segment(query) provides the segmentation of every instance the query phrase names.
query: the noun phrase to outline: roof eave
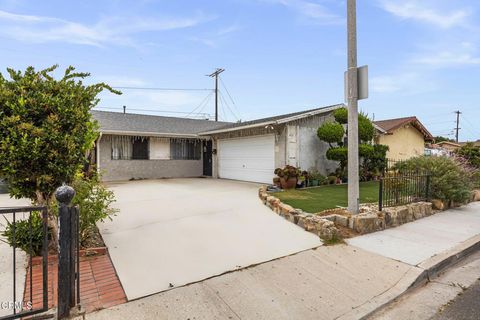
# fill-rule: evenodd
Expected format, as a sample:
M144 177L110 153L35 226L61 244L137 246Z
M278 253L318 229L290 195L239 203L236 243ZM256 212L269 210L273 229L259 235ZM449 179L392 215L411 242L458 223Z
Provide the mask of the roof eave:
M325 113L344 107L344 104L340 104L315 111L310 111L302 114L286 118L272 121L268 121L249 125L235 127L215 130L203 132L200 132L199 135L209 135L229 132L243 130L253 128L264 127L270 125L278 124L282 124L302 119L307 117L314 116L320 114Z
M100 130L101 134L116 135L141 136L165 137L184 138L189 138L204 139L209 138L204 136L201 137L197 134L191 134L169 133L153 132L137 131L133 131L113 130Z

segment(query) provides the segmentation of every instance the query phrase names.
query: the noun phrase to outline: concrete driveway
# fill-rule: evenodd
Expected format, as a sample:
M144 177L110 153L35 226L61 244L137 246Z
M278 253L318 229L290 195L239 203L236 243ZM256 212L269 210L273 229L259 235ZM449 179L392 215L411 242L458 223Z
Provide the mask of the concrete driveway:
M203 179L167 179L128 182L109 185L117 197L116 207L121 209L117 217L98 226L105 241L118 274L129 300L141 297L204 279L230 271L292 254L321 245L319 238L274 214L259 201L257 194L259 185L225 180Z

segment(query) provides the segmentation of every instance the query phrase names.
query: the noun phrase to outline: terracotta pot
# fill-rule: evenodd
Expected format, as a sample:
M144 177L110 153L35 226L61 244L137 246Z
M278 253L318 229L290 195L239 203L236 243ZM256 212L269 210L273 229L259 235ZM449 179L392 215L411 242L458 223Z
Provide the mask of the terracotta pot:
M291 177L287 179L283 178L281 178L281 185L282 189L294 189L296 186L297 182L297 178L295 177Z
M277 186L277 187L281 188L281 179L277 177L275 178L273 178L273 185Z

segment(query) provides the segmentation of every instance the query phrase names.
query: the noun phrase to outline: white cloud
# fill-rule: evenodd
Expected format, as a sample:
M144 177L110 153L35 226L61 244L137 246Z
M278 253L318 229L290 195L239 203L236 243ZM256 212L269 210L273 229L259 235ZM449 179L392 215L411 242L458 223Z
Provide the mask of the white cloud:
M205 45L213 48L217 48L219 43L223 40L228 38L231 34L237 32L243 28L236 24L231 25L227 26L201 36L194 37L190 37L190 40L201 43Z
M426 75L414 72L400 72L395 74L376 76L371 79L371 87L373 93L385 94L410 95L418 94L432 91L436 89L437 87L436 83L426 76Z
M466 26L468 17L472 14L469 9L462 9L452 10L448 12L442 12L434 7L436 4L438 9L438 3L432 2L429 6L429 1L421 0L380 0L380 6L386 11L402 19L410 19L429 24L445 29L460 26Z
M299 14L305 18L310 22L314 22L320 24L328 25L335 24L333 25L345 23L345 18L332 12L330 9L323 5L316 2L304 0L260 0L263 2L278 4L282 5L297 12Z
M55 41L96 46L104 46L109 44L120 45L135 45L131 35L139 33L153 31L164 31L192 27L212 19L200 13L191 18L112 18L102 19L93 25L89 25L53 17L17 14L0 10L0 34L15 39L27 42L38 43L42 43Z
M435 48L418 55L412 59L412 63L425 65L436 68L459 67L473 65L480 65L480 56L474 44L470 42L463 42L461 43L452 43L447 46L445 44L443 48Z

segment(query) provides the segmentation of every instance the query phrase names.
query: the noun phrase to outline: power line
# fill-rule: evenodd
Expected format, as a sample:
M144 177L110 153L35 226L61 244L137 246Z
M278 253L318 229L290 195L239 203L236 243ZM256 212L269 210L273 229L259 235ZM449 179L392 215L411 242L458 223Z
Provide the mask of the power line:
M475 135L479 135L480 137L480 130L477 129L467 118L462 115L461 117L470 128L467 128L471 133Z
M187 116L193 113L205 103L206 103L206 100L207 102L209 98L213 93L214 92L210 92L210 94L209 94L201 101L199 105L192 110Z
M126 90L148 90L167 91L212 91L215 89L201 88L173 88L153 87L129 87L123 86L125 87L117 86L116 86L111 87L115 89Z
M239 117L236 119L241 118L241 114L241 113L228 89L225 83L221 77L220 76L220 81L227 94L231 101L235 110L239 113L240 117Z
M130 107L126 110L131 111L151 112L160 113L179 114L185 114L189 115L191 113L186 112L169 110L164 110L148 109L130 108ZM123 110L123 107L97 107L94 109L107 110ZM211 116L208 113L197 113L197 115Z
M223 103L234 117L237 121L241 119L233 112L233 111L230 107L228 103L224 97L222 93L220 93L220 98Z
M205 101L205 102L201 108L198 113L201 113L205 108L208 104L208 102L210 98L212 95L211 93L210 95L208 95L206 100Z

